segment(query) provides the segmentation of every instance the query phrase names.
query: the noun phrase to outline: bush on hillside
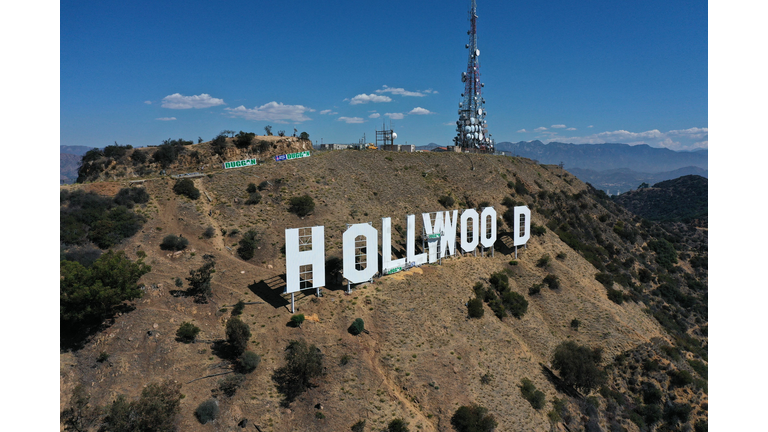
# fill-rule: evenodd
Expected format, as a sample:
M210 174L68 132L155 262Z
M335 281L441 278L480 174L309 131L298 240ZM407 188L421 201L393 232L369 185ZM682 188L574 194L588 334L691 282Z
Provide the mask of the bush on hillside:
M670 271L678 261L677 257L677 253L672 244L668 241L664 239L654 240L647 243L649 248L656 253L656 262L661 266Z
M557 346L554 353L552 363L554 369L558 371L564 382L586 392L599 386L605 381L605 373L598 367L602 359L602 348L596 348L592 349L588 347L579 345L573 341L566 341Z
M240 131L235 137L234 143L237 148L241 149L248 148L251 144L256 135L251 132L246 132Z
M199 405L195 411L195 416L201 424L205 424L216 419L219 413L218 401L212 398L203 402Z
M542 257L537 260L536 266L542 268L546 267L550 264L551 260L551 258L548 254L544 254Z
M187 247L189 242L186 238L178 236L173 235L169 235L164 237L160 245L161 250L178 251L182 250Z
M285 397L284 404L289 404L302 393L313 386L312 380L322 374L323 368L323 356L319 349L314 345L308 344L302 340L290 342L285 351L285 360L286 364L276 370L273 376L273 380L277 383L278 389Z
M539 294L543 285L541 284L534 284L534 285L530 287L528 291L529 295L534 295Z
M522 396L528 401L534 409L539 410L545 406L545 397L544 393L536 389L535 385L527 378L522 378L520 388Z
M201 267L196 270L190 270L190 276L186 279L189 283L190 287L187 289L186 294L195 297L196 302L205 303L212 295L211 285L212 275L215 271L215 262L211 260L207 260Z
M249 195L249 197L245 202L246 205L254 205L260 203L260 202L262 198L261 194L257 192L254 192Z
M238 317L232 317L227 321L226 328L226 340L229 345L233 355L238 356L246 350L248 342L251 336L249 326Z
M241 315L244 309L245 305L244 301L243 300L239 300L233 307L231 314L233 316L237 316Z
M206 229L203 233L203 237L207 239L213 238L215 236L216 232L216 230L211 226L210 226L206 228Z
M168 380L159 384L155 383L150 384L142 390L138 401L128 402L123 395L119 395L115 401L106 407L106 415L103 428L112 432L152 431L171 431L176 430L177 417L180 410L181 392L181 384Z
M625 295L622 291L611 288L607 288L607 295L608 299L615 303L619 305L623 303L625 299Z
M251 193L253 193L257 191L257 186L253 183L249 183L246 189L246 192Z
M553 290L556 289L560 288L560 283L559 279L556 275L550 274L549 274L543 279L543 283L547 284L549 288Z
M60 262L60 320L72 324L86 322L99 322L112 314L114 308L125 301L141 297L143 293L136 284L140 277L151 271L151 267L143 263L141 259L135 262L130 261L123 251L116 252L110 251L99 257L88 269L79 263L64 260Z
M512 291L506 291L502 297L504 306L508 309L513 316L517 318L521 318L527 312L528 302L523 296L516 292Z
M409 432L407 425L403 419L397 418L390 421L387 426L386 432Z
M468 301L467 307L468 305L468 314L470 318L482 318L484 314L483 302L482 299L476 297Z
M183 195L193 200L197 200L200 196L199 190L195 187L194 182L190 179L178 179L173 187L173 191L178 195Z
M306 320L304 314L296 314L292 316L291 315L290 322L292 326L300 328L302 323Z
M134 149L130 157L131 159L134 163L134 165L143 164L147 161L148 158L147 153L138 149Z
M184 150L182 146L168 142L166 142L158 147L158 149L153 153L152 158L154 162L159 163L164 170L177 161L178 157Z
M489 279L489 282L494 289L499 292L503 292L509 288L509 279L507 275L503 272L499 271L492 274Z
M183 322L180 326L176 333L177 339L182 342L189 343L195 340L200 331L200 328L189 322Z
M352 335L358 335L364 331L365 329L364 322L362 318L356 318L351 325L348 330Z
M103 254L102 250L91 245L80 246L71 248L64 253L64 260L77 262L85 267L89 267Z
M143 204L148 202L150 198L149 194L146 192L145 188L122 188L114 198L114 202L118 205L124 206L129 209L133 208L135 204Z
M314 200L308 195L303 195L303 196L290 198L289 204L290 203L289 211L299 216L299 217L303 217L307 215L313 211L315 206Z
M220 134L214 138L211 142L211 148L214 154L221 156L223 155L227 147L228 147L226 135Z
M468 406L460 406L451 418L451 424L457 432L490 432L494 430L498 424L493 415L489 414L487 409L476 404Z
M546 228L532 223L531 226L531 234L534 236L541 236L545 234L546 232Z
M223 378L218 381L218 391L226 396L230 397L234 396L239 387L243 384L245 380L244 374L234 373Z
M241 371L245 373L249 373L255 370L258 366L260 364L261 358L259 355L251 351L245 351L238 359L238 365Z
M450 196L446 195L442 196L438 199L438 202L446 208L452 208L455 202L454 198Z
M254 256L258 241L256 238L258 234L257 234L256 230L252 229L245 233L239 243L239 246L237 250L237 254L241 257L240 258L246 261L250 260Z

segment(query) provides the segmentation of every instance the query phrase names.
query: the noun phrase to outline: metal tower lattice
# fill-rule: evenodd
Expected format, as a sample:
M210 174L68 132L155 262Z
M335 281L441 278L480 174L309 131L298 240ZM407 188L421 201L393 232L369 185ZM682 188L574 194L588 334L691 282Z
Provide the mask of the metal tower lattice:
M464 84L463 100L459 105L457 125L457 135L454 139L454 145L461 147L461 151L478 152L487 152L492 153L494 149L494 142L488 132L487 125L485 118L486 114L484 107L485 101L482 96L482 89L485 85L480 82L480 66L479 59L480 51L477 44L477 13L476 0L472 0L469 14L470 28L468 32L469 38L469 43L465 45L469 52L467 71L462 73L461 79Z

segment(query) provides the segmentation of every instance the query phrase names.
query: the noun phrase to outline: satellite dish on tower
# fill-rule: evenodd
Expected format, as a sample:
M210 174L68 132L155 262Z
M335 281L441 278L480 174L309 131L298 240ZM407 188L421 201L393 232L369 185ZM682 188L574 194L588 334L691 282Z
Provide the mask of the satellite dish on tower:
M393 140L397 138L397 134L393 132L392 134L392 138Z
M480 53L480 51L481 50L477 49L475 51L475 56L478 57L479 57Z

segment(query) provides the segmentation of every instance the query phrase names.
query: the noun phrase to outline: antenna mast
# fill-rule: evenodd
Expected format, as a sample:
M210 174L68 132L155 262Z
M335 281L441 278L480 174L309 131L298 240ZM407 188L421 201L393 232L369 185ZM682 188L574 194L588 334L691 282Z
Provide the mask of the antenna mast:
M459 146L462 151L473 152L494 153L494 143L488 131L485 119L484 99L482 95L482 89L485 85L480 82L479 59L480 51L477 44L477 13L476 0L472 0L469 14L470 28L468 32L470 42L464 46L469 50L467 71L462 73L461 79L465 86L462 95L463 101L459 103L457 126L457 135L454 139L454 145Z

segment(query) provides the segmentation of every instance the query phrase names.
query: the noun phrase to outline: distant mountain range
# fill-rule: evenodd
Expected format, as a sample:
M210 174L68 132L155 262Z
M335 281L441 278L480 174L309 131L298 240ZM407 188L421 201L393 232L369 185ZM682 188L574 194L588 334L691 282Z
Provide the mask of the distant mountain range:
M77 172L83 155L94 147L82 146L60 146L60 184L69 184L74 183L77 178Z
M673 179L687 175L697 175L703 177L708 177L708 171L698 167L691 166L681 168L676 170L658 173L651 173L637 172L627 168L600 171L578 168L569 168L568 171L584 182L590 183L596 188L600 189L606 192L610 195L617 195L638 188L642 183L653 184L667 180Z
M655 148L645 144L636 145L620 144L569 144L554 142L545 144L537 140L529 142L522 141L517 143L505 142L498 143L496 147L500 151L511 152L516 155L537 160L543 164L558 164L563 163L565 169L569 171L573 168L601 171L626 168L646 173L659 173L672 171L686 167L697 167L708 170L708 150L689 152L678 152L663 148Z

